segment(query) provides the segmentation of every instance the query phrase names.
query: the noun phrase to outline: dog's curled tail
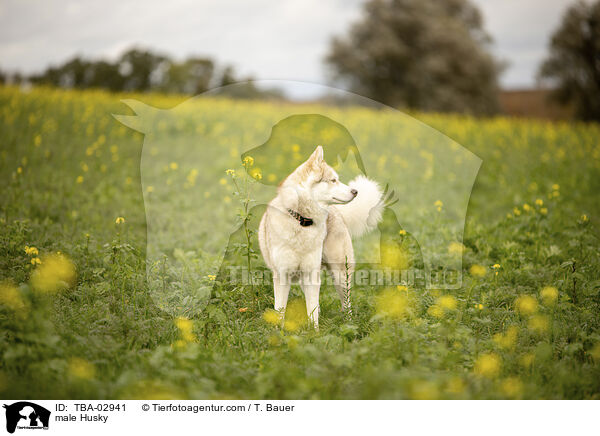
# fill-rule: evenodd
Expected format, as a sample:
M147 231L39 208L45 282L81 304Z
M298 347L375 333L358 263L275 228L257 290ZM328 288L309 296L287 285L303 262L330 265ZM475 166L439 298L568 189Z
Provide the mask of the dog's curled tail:
M347 204L335 206L340 212L350 233L351 237L359 237L375 229L382 218L382 214L385 207L384 194L378 184L364 176L360 175L347 184L358 191L356 198Z

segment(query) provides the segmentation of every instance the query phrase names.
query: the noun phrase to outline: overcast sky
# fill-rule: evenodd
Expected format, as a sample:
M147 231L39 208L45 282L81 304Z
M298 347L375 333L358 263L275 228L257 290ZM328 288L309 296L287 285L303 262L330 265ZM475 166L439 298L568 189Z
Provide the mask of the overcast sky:
M351 22L360 17L362 0L149 0L143 1L121 0L82 1L52 0L0 0L0 69L19 70L30 73L41 70L51 63L57 64L76 54L111 58L133 45L157 49L178 58L193 54L213 57L221 64L232 63L239 74L250 74L257 79L282 79L326 83L326 73L322 62L331 36L344 33ZM504 88L518 88L534 86L537 67L545 55L549 37L560 21L563 11L575 0L471 0L479 6L484 16L486 28L494 39L493 52L510 64L501 79Z

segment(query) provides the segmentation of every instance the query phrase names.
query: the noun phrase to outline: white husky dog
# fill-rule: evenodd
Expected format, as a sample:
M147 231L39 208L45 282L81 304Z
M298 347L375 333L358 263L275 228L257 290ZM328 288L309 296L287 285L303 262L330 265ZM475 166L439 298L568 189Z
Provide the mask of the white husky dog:
M309 159L292 172L279 186L277 195L269 204L261 220L258 233L260 248L266 264L273 273L275 309L284 314L292 281L298 280L305 295L308 316L318 329L320 280L321 265L324 264L331 273L344 310L350 310L350 286L354 269L354 255L351 237L357 237L374 229L381 219L384 206L383 194L377 183L360 175L347 185L340 182L337 173L324 160L322 147L318 146Z

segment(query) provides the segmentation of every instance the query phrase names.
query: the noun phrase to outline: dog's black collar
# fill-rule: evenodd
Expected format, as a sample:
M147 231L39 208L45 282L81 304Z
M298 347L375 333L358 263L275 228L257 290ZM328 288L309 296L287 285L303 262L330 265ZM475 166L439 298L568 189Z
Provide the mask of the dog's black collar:
M301 215L297 212L291 209L287 209L290 215L299 221L300 225L304 227L313 225L313 221L311 218L307 218Z

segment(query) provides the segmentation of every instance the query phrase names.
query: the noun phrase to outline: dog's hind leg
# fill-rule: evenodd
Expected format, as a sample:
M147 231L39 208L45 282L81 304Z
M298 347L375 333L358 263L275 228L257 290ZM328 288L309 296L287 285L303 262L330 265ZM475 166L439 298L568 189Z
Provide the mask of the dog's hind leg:
M354 268L353 264L347 262L343 264L326 264L327 267L333 279L334 286L337 292L341 302L342 311L352 314L351 303L351 290Z

